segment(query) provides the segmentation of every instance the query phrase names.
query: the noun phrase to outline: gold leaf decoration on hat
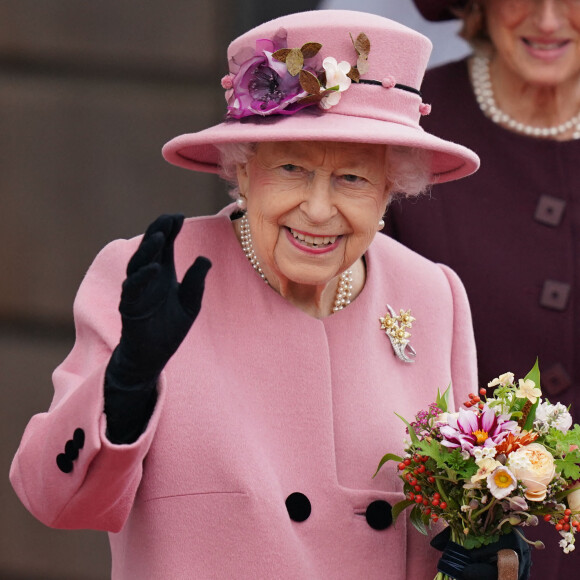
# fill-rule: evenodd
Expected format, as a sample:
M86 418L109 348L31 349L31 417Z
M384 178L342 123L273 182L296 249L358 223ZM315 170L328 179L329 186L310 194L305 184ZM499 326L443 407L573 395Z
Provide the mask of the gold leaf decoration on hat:
M357 83L359 82L360 78L360 74L358 69L356 66L351 68L351 69L347 75L352 80Z
M305 60L315 57L322 47L322 44L314 42L309 42L304 44L301 48L295 48L291 49L287 48L280 49L272 54L273 58L286 64L288 72L292 76L297 76L303 68Z
M371 45L369 39L364 32L360 32L355 41L351 34L351 39L358 56L356 66L352 68L348 76L355 82L359 82L360 76L367 73L369 68L368 61Z
M274 58L279 61L285 63L287 57L291 50L291 49L287 48L283 48L276 51L272 54L273 58Z
M313 58L319 52L322 47L322 44L314 42L308 42L301 47L301 51L303 55L304 59Z
M302 70L301 69L299 78L301 87L310 95L314 95L319 96L320 92L321 85L317 77L313 74L308 71Z
M286 58L286 64L288 72L292 76L297 76L303 68L304 62L304 57L300 49L291 49Z

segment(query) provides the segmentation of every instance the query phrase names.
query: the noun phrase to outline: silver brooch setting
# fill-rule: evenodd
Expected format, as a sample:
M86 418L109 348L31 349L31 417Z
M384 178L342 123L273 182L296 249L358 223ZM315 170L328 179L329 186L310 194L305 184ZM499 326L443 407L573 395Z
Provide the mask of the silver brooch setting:
M413 363L416 352L409 343L409 339L411 335L408 329L412 328L412 324L416 319L411 314L411 310L400 310L398 316L390 305L386 305L387 312L384 316L379 318L381 326L388 338L389 338L395 354L399 359L406 363Z

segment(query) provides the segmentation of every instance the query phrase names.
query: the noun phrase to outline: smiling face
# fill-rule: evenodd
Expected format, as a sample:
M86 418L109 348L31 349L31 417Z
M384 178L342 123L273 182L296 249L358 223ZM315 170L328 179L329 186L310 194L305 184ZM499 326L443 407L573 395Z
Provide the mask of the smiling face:
M358 260L365 252L378 230L378 223L386 208L388 197L386 146L376 145L315 142L276 142L258 144L255 153L245 165L238 166L239 191L247 198L247 215L250 223L254 249L269 282L284 295L285 289L292 284L323 287Z
M556 86L566 82L578 83L580 79L580 0L485 0L485 8L487 31L496 50L496 60L500 66L505 66L511 74L527 84L543 86Z

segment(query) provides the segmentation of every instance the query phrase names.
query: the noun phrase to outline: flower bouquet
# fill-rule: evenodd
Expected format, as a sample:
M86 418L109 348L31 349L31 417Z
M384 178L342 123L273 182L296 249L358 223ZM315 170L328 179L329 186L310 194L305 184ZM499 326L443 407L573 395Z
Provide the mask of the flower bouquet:
M410 518L415 527L424 534L432 523L442 520L449 526L451 540L468 550L482 547L497 542L504 533L519 532L519 527L537 525L540 517L554 525L561 537L559 543L566 554L575 549L575 533L580 531L580 425L573 425L569 410L560 403L553 404L541 397L539 368L537 361L534 367L516 386L513 373L506 373L490 382L487 387L494 388L493 396L486 396L487 390L483 387L478 394L471 394L457 413L449 413L447 402L449 389L442 394L438 391L436 401L425 410L419 411L412 423L400 417L405 422L409 436L403 457L388 453L380 461L377 472L389 461L395 461L404 486L405 499L393 506L393 521L407 508L411 507ZM451 577L439 572L435 578L441 580ZM535 547L544 548L542 542L534 542Z

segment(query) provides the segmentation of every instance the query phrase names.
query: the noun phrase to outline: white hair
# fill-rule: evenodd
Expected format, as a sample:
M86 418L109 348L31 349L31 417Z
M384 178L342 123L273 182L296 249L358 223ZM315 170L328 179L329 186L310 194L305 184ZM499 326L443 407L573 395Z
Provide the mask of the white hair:
M428 190L431 178L431 152L419 148L395 145L388 145L386 149L387 169L387 178L391 185L391 200L394 196L407 195L417 195ZM230 186L229 195L234 198L238 198L237 165L246 163L254 155L256 148L256 143L224 143L216 146L220 154L219 169L219 174Z

